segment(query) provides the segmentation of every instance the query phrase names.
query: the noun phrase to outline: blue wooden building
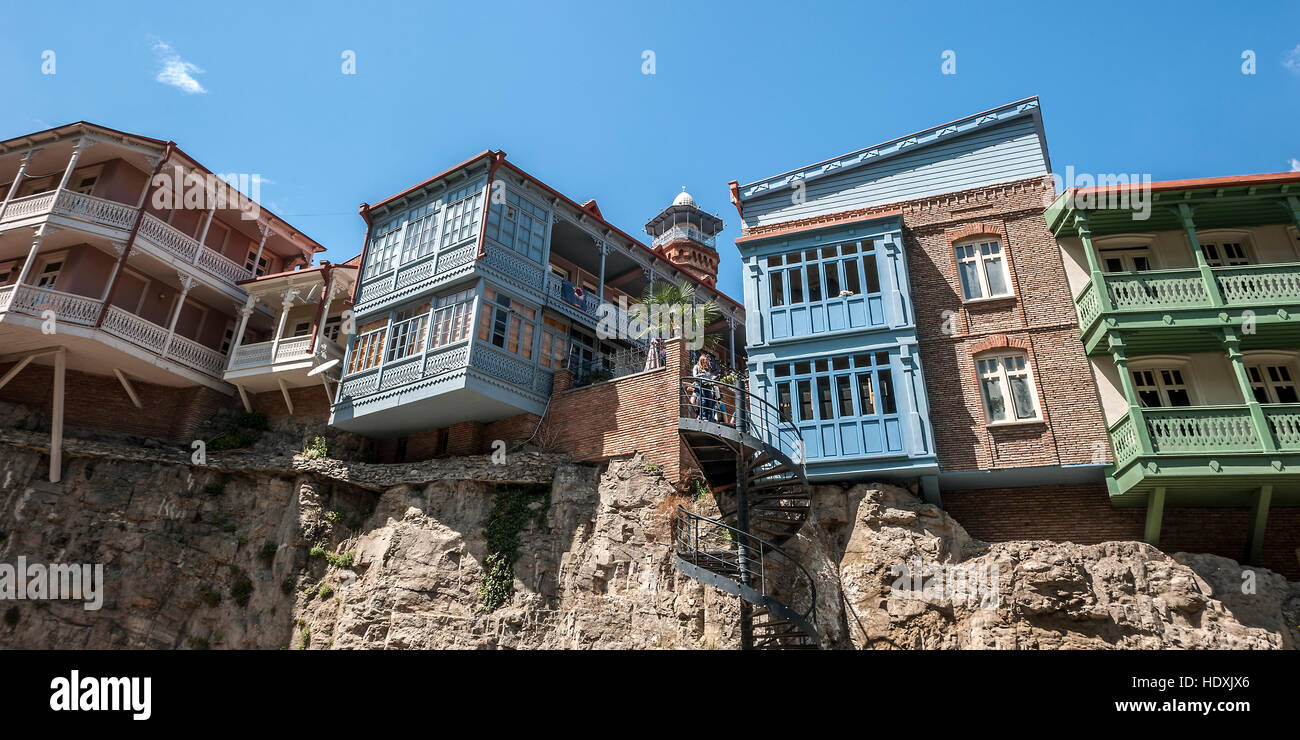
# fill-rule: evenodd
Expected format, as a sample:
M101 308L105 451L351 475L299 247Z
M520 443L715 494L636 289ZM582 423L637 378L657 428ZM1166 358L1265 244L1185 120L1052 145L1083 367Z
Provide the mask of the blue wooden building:
M940 463L918 332L917 309L909 267L917 247L906 222L928 198L1046 174L1048 161L1035 99L1029 99L744 185L731 182L731 198L742 219L742 236L737 241L744 265L744 299L750 322L747 347L750 384L801 429L811 479L919 481L928 498L937 500ZM938 324L940 316L920 318Z
M744 311L739 304L715 290L706 255L714 251L703 235L658 238L650 248L607 222L594 200L578 204L506 160L504 152L489 150L361 212L369 227L353 309L354 322L330 423L342 429L379 438L392 438L469 421L489 422L523 414L544 415L555 371L570 368L579 384L587 373L606 378L640 370L645 360L645 339L608 328L628 324L624 307L636 304L653 281L694 282L700 295L716 299L723 315L707 330L726 335L723 346L744 346ZM691 250L676 243L691 237L702 241Z

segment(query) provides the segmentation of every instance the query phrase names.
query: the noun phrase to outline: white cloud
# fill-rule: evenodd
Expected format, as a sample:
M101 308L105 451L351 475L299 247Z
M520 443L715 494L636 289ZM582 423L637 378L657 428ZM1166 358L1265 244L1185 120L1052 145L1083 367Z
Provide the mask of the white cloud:
M1283 66L1296 74L1300 74L1300 45L1297 46L1285 54L1282 62Z
M1289 160L1291 172L1300 172L1300 159L1294 158L1294 157Z
M188 94L206 93L207 91L192 75L196 73L202 74L203 70L193 64L182 59L178 53L168 43L161 41L156 41L153 48L158 57L161 67L155 79L161 83L175 87Z

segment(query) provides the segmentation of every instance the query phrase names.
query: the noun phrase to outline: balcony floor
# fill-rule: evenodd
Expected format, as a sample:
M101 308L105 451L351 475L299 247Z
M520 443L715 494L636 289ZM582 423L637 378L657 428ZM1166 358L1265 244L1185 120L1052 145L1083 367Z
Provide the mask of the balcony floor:
M431 385L400 388L399 392L371 400L364 396L342 404L334 404L329 424L340 429L377 438L394 438L426 430L442 428L465 421L490 422L526 413L541 414L545 407L520 398L519 406L500 400L501 390L470 373L453 373Z
M1117 471L1113 466L1106 470L1106 482L1112 505L1118 507L1144 507L1151 492L1158 487L1166 488L1166 506L1211 507L1238 507L1251 505L1253 494L1265 485L1273 485L1272 506L1300 506L1300 453L1249 453L1236 455L1220 455L1215 458L1220 464L1219 472L1212 470L1205 456L1159 456L1142 458ZM1142 462L1155 462L1158 472L1153 473L1143 467ZM1280 462L1281 470L1273 466L1274 461Z
M111 375L115 368L126 374L131 380L173 387L204 385L228 395L233 395L234 388L218 379L158 356L143 348L95 328L58 324L55 335L42 333L42 319L10 312L0 315L0 354L12 355L52 346L66 347L67 369L98 375ZM50 364L47 360L38 357L32 364Z

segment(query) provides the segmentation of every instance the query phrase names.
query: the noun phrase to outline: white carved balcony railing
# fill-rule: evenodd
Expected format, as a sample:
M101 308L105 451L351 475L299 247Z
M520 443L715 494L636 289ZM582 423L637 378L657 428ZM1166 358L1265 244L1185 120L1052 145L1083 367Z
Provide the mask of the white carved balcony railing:
M236 351L231 359L228 369L233 371L253 367L263 366L270 364L273 342L264 342L241 345Z
M307 336L283 338L275 349L275 358L273 363L272 358L273 341L241 345L230 361L227 369L232 371L264 366L283 362L307 359L312 356L310 349L312 336ZM335 343L324 340L321 348L328 354L332 348L336 358L340 351Z
M192 368L213 376L220 377L226 363L226 357L216 350L210 348L177 334L172 336L170 344L166 351L166 357Z
M204 247L200 251L197 264L220 277L232 283L252 277L245 267L208 248Z
M165 347L168 333L166 329L115 306L110 306L101 325L102 330L138 345L151 350L160 355Z
M43 318L46 311L53 311L52 317L59 322L92 327L97 321L102 305L101 301L73 294L25 285L23 286L8 286L6 297L0 298L0 310L15 311Z
M59 192L54 208L54 213L71 216L83 220L128 230L133 226L137 211L133 206L80 193L65 190Z
M7 222L20 220L48 213L51 209L57 197L57 191L51 191L13 199L8 205L0 222Z
M17 286L11 285L6 286L0 286L0 312L3 312L7 310L12 300L16 287Z
M196 251L199 247L197 240L164 222L151 214L146 214L142 220L138 234L145 237L154 244L187 262L192 262Z

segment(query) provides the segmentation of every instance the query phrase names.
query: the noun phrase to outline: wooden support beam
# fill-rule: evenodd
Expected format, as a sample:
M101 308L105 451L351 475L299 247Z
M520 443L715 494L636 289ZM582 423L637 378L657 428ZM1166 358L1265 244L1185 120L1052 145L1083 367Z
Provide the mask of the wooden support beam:
M1158 547L1166 492L1164 487L1156 487L1149 496L1147 502L1147 514L1144 535L1144 542Z
M8 355L0 356L0 364L20 361L25 358L34 358L53 353L58 352L64 349L62 346L55 345Z
M0 377L0 388L2 388L34 359L34 355L29 355L19 359L15 365L2 377Z
M61 473L65 390L66 352L61 349L55 355L52 410L51 417L50 460L49 479L51 483L58 483L61 479Z
M333 394L330 387L329 380L324 373L321 378L324 389L327 396L327 406L332 405L333 399Z
M243 406L246 412L251 413L254 411L244 386L236 384Z
M114 368L114 373L119 380L128 396L136 408L142 408L142 404L129 378L119 368Z
M1257 566L1261 564L1263 545L1273 486L1265 485L1258 491L1252 508L1245 560L1248 564Z
M287 408L290 415L294 415L294 407L290 395L289 390L283 378L277 379L277 380L277 381L282 393Z

